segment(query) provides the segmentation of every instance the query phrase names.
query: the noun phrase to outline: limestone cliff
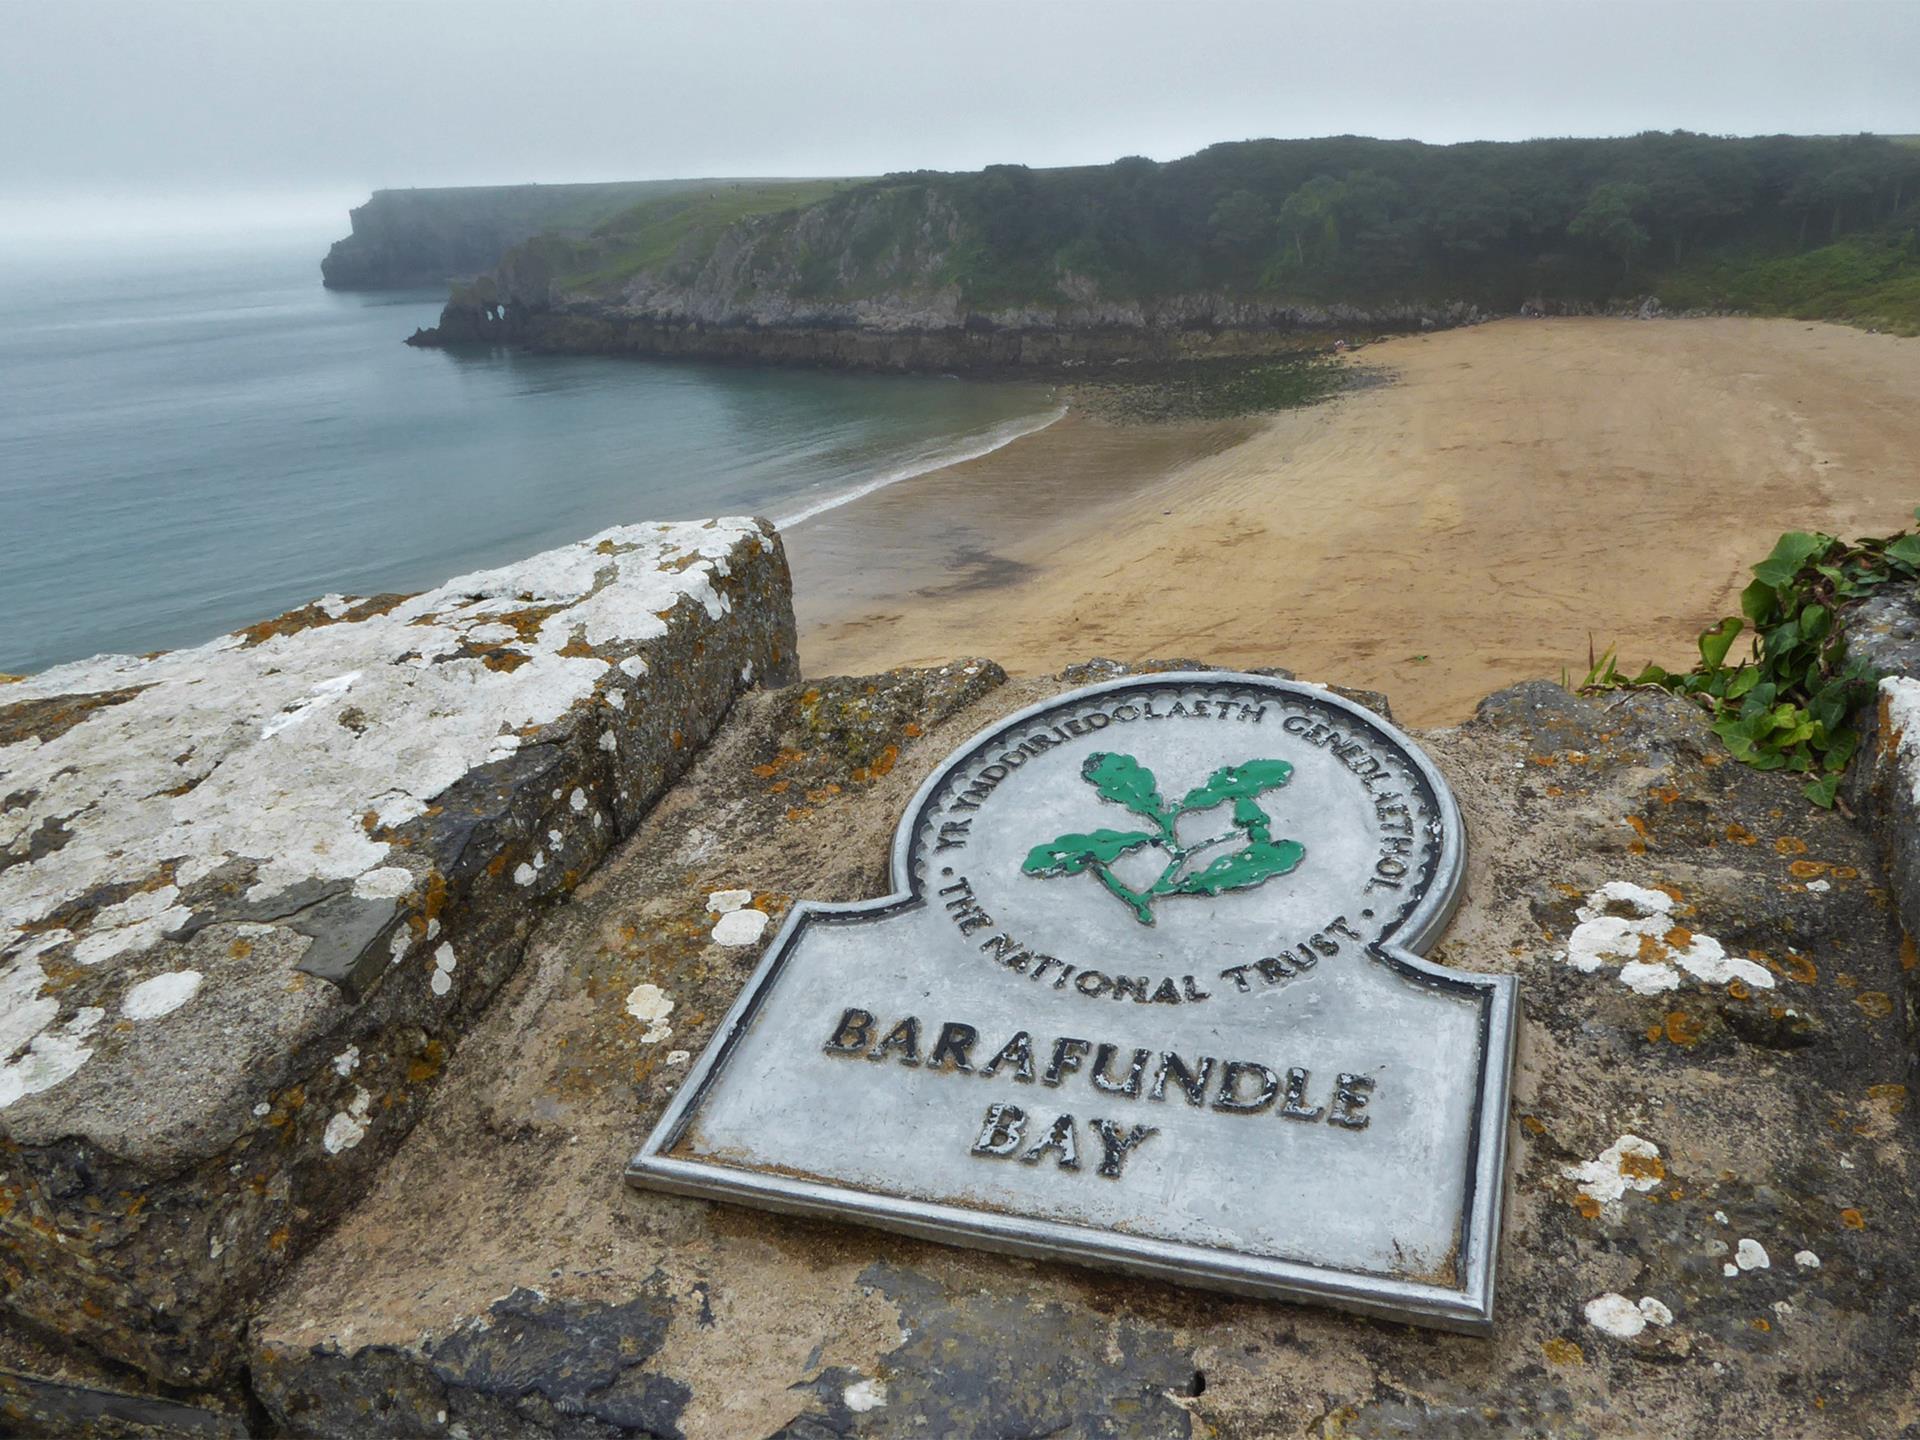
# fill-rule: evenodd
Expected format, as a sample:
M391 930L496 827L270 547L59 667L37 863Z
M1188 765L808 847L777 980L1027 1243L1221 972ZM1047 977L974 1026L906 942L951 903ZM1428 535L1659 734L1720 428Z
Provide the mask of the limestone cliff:
M375 191L366 203L350 211L351 235L334 243L320 265L327 288L351 290L439 286L456 277L474 276L496 265L508 249L543 231L582 232L642 197L701 183L694 180L595 184L490 186Z

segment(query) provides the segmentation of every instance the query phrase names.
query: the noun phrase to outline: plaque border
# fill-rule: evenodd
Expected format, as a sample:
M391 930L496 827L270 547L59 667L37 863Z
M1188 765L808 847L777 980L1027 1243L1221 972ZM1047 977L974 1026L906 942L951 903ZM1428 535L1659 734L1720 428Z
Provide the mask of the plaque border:
M892 894L851 904L798 901L655 1126L624 1170L629 1185L698 1198L738 1202L782 1213L849 1220L923 1239L1032 1258L1060 1260L1254 1297L1312 1301L1367 1315L1473 1334L1490 1334L1508 1136L1507 1112L1516 1041L1517 978L1456 971L1427 962L1420 954L1442 933L1458 904L1465 873L1466 830L1457 803L1439 770L1409 736L1364 707L1317 686L1235 671L1171 671L1127 676L1063 692L1002 718L956 747L916 790L896 828L891 854ZM1220 685L1304 699L1360 722L1400 750L1431 790L1440 820L1440 845L1429 889L1389 934L1368 948L1373 959L1425 986L1475 995L1478 1003L1480 1062L1470 1125L1455 1286L1398 1279L1370 1272L1248 1255L1228 1248L1145 1238L1091 1226L905 1198L858 1187L671 1155L773 986L801 933L810 925L863 921L927 902L914 868L915 837L923 812L952 776L980 752L1042 716L1111 692L1189 688Z

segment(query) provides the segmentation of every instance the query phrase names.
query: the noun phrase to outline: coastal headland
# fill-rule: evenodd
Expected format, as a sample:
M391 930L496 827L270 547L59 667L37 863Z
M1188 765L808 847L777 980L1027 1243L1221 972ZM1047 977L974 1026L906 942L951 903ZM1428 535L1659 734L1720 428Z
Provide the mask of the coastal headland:
M1869 535L1904 528L1916 501L1911 458L1920 452L1920 344L1825 323L1731 318L1647 321L1594 317L1510 320L1368 345L1342 362L1374 380L1320 405L1256 418L1120 425L1081 411L984 457L898 483L790 530L803 667L821 675L937 661L961 638L1021 673L1042 673L1087 653L1119 659L1201 653L1221 664L1273 665L1392 694L1396 711L1417 725L1460 721L1487 691L1532 676L1584 675L1590 651L1617 645L1623 666L1690 663L1697 633L1737 606L1750 566L1785 528Z

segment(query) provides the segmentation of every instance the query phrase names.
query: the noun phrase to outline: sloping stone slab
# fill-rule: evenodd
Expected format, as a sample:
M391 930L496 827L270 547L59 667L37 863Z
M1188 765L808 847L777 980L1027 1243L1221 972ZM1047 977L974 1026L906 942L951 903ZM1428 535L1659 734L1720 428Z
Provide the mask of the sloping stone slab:
M470 574L415 598L330 598L193 651L82 662L7 687L0 713L0 902L0 1262L6 1314L177 1385L213 1386L231 1374L252 1300L356 1196L420 1113L460 1036L516 964L534 917L571 891L690 761L743 689L794 675L794 634L785 554L765 522L736 520L622 527L499 570Z
M362 1204L294 1270L255 1324L251 1378L270 1415L299 1435L688 1436L992 1435L1289 1436L1897 1435L1910 1419L1916 1290L1908 1240L1920 1215L1899 986L1900 936L1866 836L1799 799L1796 782L1729 763L1696 709L1663 694L1581 700L1545 683L1501 693L1469 725L1418 737L1457 791L1471 835L1465 903L1433 957L1466 970L1519 974L1528 1014L1521 1033L1500 1298L1491 1339L1460 1337L910 1241L859 1228L626 1189L620 1173L797 897L849 900L882 893L893 826L919 781L963 738L1067 683L1008 681L978 664L752 696L618 856L549 919L422 1122Z

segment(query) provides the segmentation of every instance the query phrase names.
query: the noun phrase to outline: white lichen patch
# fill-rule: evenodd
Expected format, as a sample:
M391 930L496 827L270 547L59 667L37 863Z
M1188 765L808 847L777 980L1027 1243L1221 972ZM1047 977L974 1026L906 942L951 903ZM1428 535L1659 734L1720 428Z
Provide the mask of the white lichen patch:
M641 1043L652 1044L664 1041L673 1033L666 1022L676 1003L663 989L653 983L641 983L633 988L626 997L625 1008L630 1015L648 1027L640 1037Z
M1749 1271L1770 1268L1770 1258L1764 1247L1758 1241L1748 1238L1742 1238L1735 1249L1735 1264L1740 1271Z
M1579 922L1569 938L1565 960L1582 973L1591 974L1618 965L1617 978L1636 994L1652 995L1677 989L1687 976L1707 984L1724 984L1737 979L1760 989L1774 988L1773 974L1753 961L1728 956L1718 940L1679 925L1673 917L1673 898L1664 892L1616 880L1592 892L1576 913Z
M435 996L443 996L449 993L452 987L452 976L457 964L457 956L450 943L443 943L438 946L433 955L433 969L430 981L430 989Z
M337 1154L358 1145L368 1130L371 1096L364 1087L356 1086L347 1108L337 1112L329 1119L322 1136L323 1148L330 1154Z
M137 1021L153 1020L171 1013L186 1004L200 989L203 979L201 972L189 969L155 975L132 986L122 1001L122 1013L125 1018Z
M886 1406L888 1398L887 1388L884 1381L874 1378L866 1378L843 1387L842 1400L847 1409L856 1413L864 1413Z
M1657 1298L1646 1296L1639 1299L1638 1308L1648 1324L1660 1327L1670 1326L1674 1318L1672 1310Z
M1607 1292L1588 1301L1584 1308L1585 1317L1589 1325L1614 1338L1629 1339L1639 1335L1646 1327L1649 1319L1635 1302L1616 1292Z
M1804 1269L1818 1269L1821 1265L1820 1259L1816 1253L1805 1249L1796 1252L1793 1258L1797 1267Z
M582 788L575 787L568 798L568 803L571 810L576 813L581 813L586 810L588 803L588 797Z
M365 872L355 880L353 894L362 899L395 899L405 895L415 887L412 872L400 866L385 866Z
M131 691L120 703L100 705L64 732L0 747L9 790L33 797L0 816L0 849L21 851L23 837L56 820L73 836L57 853L0 870L0 958L34 943L34 926L92 891L164 875L196 882L237 856L257 865L247 899L264 902L311 882L349 882L365 898L398 898L413 884L380 832L421 816L449 786L602 690L612 673L612 659L581 653L572 640L626 648L667 634L666 614L691 599L713 617L724 613L716 587L735 547L760 537L754 520L618 527L513 565L460 577L383 613L352 621L344 598L317 612L336 621L260 631L154 657L106 656L51 669L7 687L7 704ZM75 960L96 965L147 949L194 917L172 885L160 885L71 925ZM515 652L514 664L490 666L475 652L493 645Z
M1659 1146L1636 1135L1628 1134L1618 1138L1594 1160L1563 1168L1563 1176L1576 1182L1579 1192L1605 1206L1617 1202L1629 1191L1645 1192L1654 1188L1666 1176Z
M742 946L757 943L771 918L766 913L757 909L744 908L729 911L721 915L712 930L711 937L717 943L728 946Z
M5 1053L5 1063L0 1065L0 1111L27 1096L47 1090L76 1074L94 1052L83 1043L104 1017L106 1011L97 1007L82 1008L58 1030L47 1027L57 1009L57 1001L28 1001L29 1013L38 1024L23 1041L16 1038ZM20 968L33 970L35 990L40 982L39 967L31 962ZM21 1032L21 1022L16 1021L8 1033L17 1037ZM49 1003L56 1007L52 1013L43 1007Z
M712 892L708 897L708 910L716 914L724 914L744 908L752 902L753 892L747 889L729 889Z
M360 1063L360 1052L357 1046L351 1046L333 1058L332 1066L336 1073L343 1078L350 1076Z
M1879 682L1879 692L1887 733L1896 738L1895 758L1901 778L1905 781L1915 804L1920 806L1920 681L1906 676L1889 676Z

